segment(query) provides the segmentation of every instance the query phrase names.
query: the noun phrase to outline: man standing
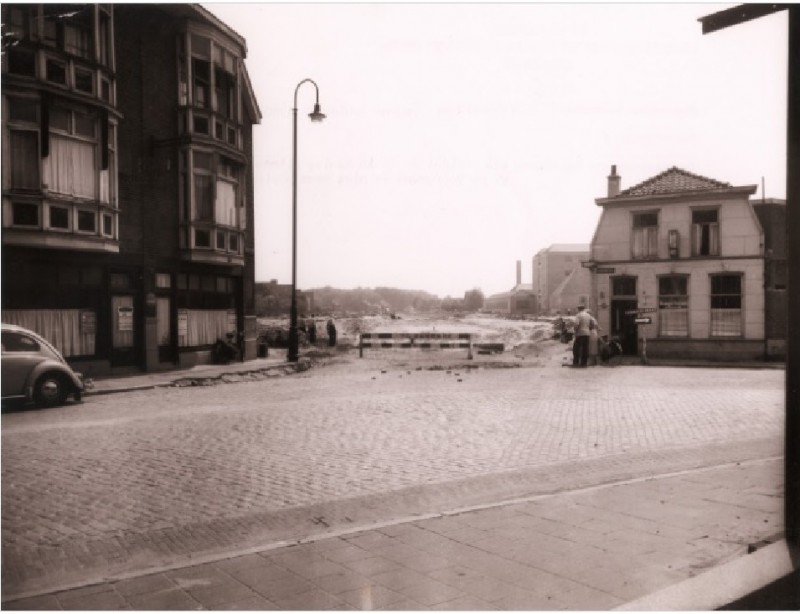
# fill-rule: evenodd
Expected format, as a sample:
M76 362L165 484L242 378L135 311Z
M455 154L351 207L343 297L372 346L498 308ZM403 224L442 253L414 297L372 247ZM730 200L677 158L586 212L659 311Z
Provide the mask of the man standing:
M578 312L575 318L575 327L573 349L573 367L586 367L588 362L588 350L589 340L593 323L593 318L585 310L585 306L581 305L578 308Z

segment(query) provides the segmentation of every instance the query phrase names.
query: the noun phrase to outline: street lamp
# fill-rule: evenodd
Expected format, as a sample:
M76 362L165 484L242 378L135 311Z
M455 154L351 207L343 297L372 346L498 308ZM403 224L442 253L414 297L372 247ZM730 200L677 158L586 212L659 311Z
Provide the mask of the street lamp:
M288 362L297 362L298 358L297 302L296 295L297 233L297 110L297 98L300 87L305 83L311 83L316 91L316 99L313 110L309 115L310 119L315 122L321 122L325 117L320 108L319 101L319 92L317 84L312 79L304 79L297 85L294 95L293 118L293 163L292 186L292 281L289 337L287 357Z

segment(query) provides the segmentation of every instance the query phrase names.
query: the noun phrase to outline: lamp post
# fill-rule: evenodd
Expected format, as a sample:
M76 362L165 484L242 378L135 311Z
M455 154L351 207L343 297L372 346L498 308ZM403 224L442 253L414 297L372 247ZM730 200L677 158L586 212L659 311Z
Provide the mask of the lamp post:
M297 258L297 110L297 98L300 87L305 83L310 83L314 86L316 93L316 99L313 111L308 115L313 122L321 122L326 116L320 111L318 85L312 80L307 78L298 83L294 95L293 118L293 160L292 183L292 279L289 338L288 344L287 361L292 362L297 362L298 358L297 302L296 294L297 290L296 278Z

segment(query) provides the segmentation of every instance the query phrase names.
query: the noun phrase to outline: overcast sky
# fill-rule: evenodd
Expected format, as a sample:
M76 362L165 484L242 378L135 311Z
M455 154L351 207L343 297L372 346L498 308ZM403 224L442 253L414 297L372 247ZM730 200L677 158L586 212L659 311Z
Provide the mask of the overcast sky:
M606 195L606 178L615 163L625 189L673 166L735 185L766 184L766 197L785 198L785 160L787 19L784 12L703 37L698 18L727 7L719 4L223 4L204 5L248 41L247 66L263 117L255 132L256 280L291 283L291 213L292 109L295 86L305 77L317 81L325 121L318 125L307 120L314 103L314 87L307 83L299 91L298 154L298 288L306 289L328 285L341 288L389 286L457 296L476 286L488 295L513 288L517 259L522 261L523 283L530 283L533 254L553 243L589 243L600 212L593 199Z

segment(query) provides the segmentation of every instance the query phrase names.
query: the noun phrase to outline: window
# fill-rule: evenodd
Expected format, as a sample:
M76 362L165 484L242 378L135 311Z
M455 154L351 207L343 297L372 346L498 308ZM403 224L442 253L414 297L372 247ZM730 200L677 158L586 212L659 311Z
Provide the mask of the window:
M636 297L636 277L628 276L612 277L612 295L616 297Z
M90 71L75 67L75 89L91 94L94 90L94 74Z
M714 256L719 255L719 237L718 210L714 209L712 210L694 210L692 213L692 256Z
M11 74L30 77L36 77L36 58L35 54L32 50L15 47L11 47L6 50L8 57L8 72Z
M231 233L229 236L229 251L238 254L239 252L239 238L237 234Z
M156 273L155 280L155 287L161 289L167 289L171 287L171 277L169 273ZM185 277L185 274L178 277Z
M39 205L32 203L22 203L18 202L12 204L12 222L14 226L22 226L39 227Z
M93 211L77 210L77 226L79 231L84 232L89 232L93 233L96 232L96 215Z
M9 133L10 139L10 177L12 189L27 190L38 190L40 186L39 136L38 131L28 130L20 130L12 128Z
M688 336L688 277L683 275L658 277L659 287L659 335L664 336L673 336L684 337Z
M49 57L46 61L46 78L47 80L57 84L66 85L66 64L58 60Z
M657 242L658 232L658 212L633 213L633 229L632 258L637 259L655 258L658 254L658 246Z
M111 49L110 36L110 16L101 9L99 12L98 29L98 39L97 44L99 55L99 60L101 64L107 67L111 67L110 47Z
M50 113L50 153L44 161L44 180L51 192L82 198L97 199L99 171L96 159L96 117L86 113L53 106Z
M193 78L193 93L194 97L193 102L196 107L205 108L210 108L210 67L209 62L195 58L192 59Z
M102 231L103 235L108 236L113 236L113 217L109 214L102 214Z
M2 350L8 352L38 352L40 348L39 344L32 338L20 333L12 331L4 331L1 333L2 337Z
M69 228L69 209L64 207L59 207L51 205L49 207L49 227L54 228L68 230Z
M742 281L742 274L722 274L710 276L711 288L710 298L711 318L711 337L740 337L742 333L742 297L741 293Z
M202 229L195 229L195 247L207 248L211 248L210 231Z

